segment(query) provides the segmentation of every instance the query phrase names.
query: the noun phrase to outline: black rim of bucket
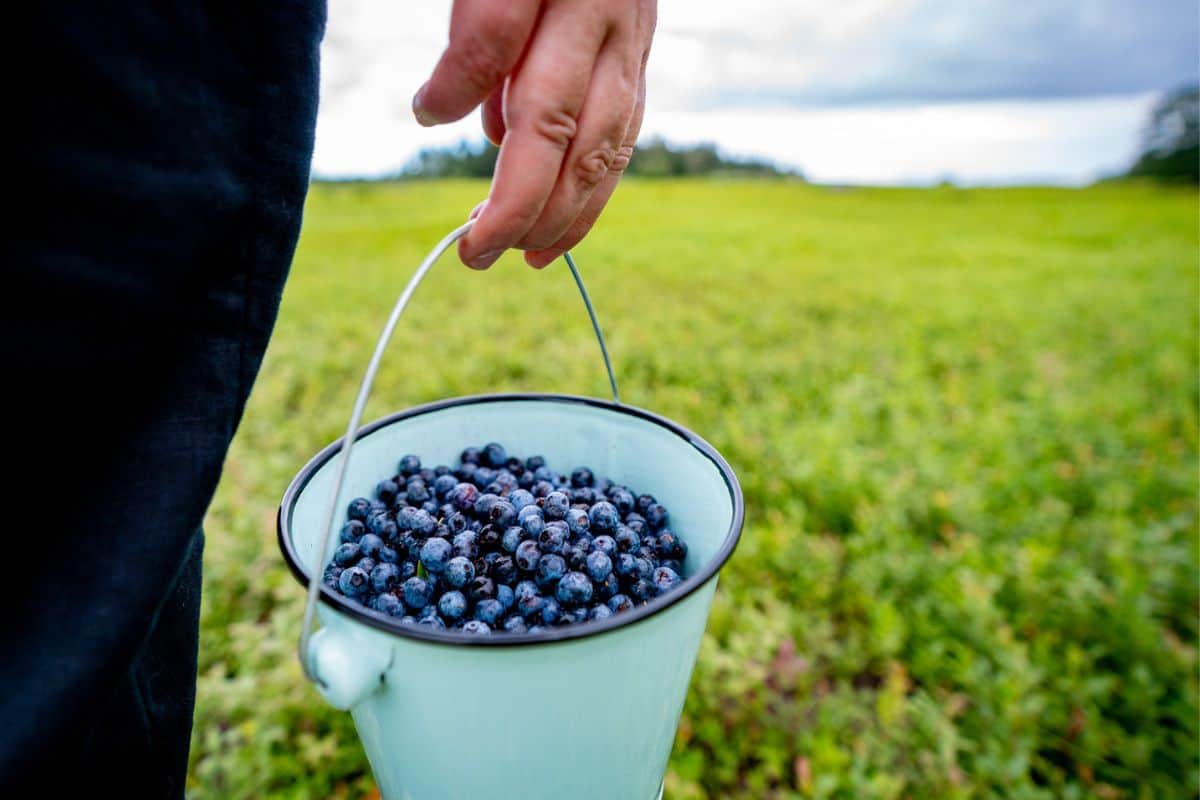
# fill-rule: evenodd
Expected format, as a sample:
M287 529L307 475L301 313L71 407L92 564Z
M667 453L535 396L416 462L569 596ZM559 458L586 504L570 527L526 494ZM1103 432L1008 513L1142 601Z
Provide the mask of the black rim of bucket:
M686 441L716 466L726 484L733 506L730 527L716 555L696 574L686 577L676 589L633 609L602 620L549 628L537 633L501 633L483 636L452 630L439 631L427 626L400 623L398 619L357 604L322 583L319 590L320 600L327 605L369 626L410 639L441 645L476 647L518 647L559 642L601 635L642 621L681 601L712 579L733 553L740 538L744 519L744 502L741 487L731 467L711 445L690 430L666 418L640 408L589 397L542 393L510 393L455 397L415 407L389 415L362 427L356 436L356 440L399 421L458 406L517 401L536 401L586 405L646 420L670 431ZM291 520L297 498L318 470L340 452L342 442L341 437L321 451L305 465L287 488L277 515L277 535L281 551L292 573L302 586L308 587L310 578L291 541Z

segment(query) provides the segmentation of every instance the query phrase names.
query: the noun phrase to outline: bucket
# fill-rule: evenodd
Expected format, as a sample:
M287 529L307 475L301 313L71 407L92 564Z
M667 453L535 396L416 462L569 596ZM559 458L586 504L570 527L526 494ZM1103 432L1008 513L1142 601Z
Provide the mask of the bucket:
M443 239L414 275L389 320L363 382L347 435L317 454L290 483L278 512L278 534L283 555L298 580L310 588L299 652L305 672L332 706L350 711L382 796L388 800L582 798L646 800L661 796L663 777L720 570L735 548L742 527L743 503L738 481L726 461L700 437L666 418L619 402L613 380L614 401L558 394L495 394L454 398L398 412L360 428L360 417L382 354L407 301L436 258L469 228L469 222ZM543 455L556 469L586 464L599 474L653 495L671 511L672 526L688 543L682 584L646 604L602 620L526 633L483 636L411 625L352 602L311 577L329 560L347 503L393 470L399 454L416 452L427 463L454 464L464 446L498 440L512 452ZM574 261L568 260L605 353L603 339ZM322 627L310 636L314 615Z

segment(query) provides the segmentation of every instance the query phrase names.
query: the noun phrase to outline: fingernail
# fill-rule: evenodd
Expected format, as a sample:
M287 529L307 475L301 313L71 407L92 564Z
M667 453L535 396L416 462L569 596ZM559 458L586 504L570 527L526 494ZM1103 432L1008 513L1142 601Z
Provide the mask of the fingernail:
M469 266L481 270L486 269L493 265L503 253L503 250L493 250L478 255L468 260Z
M469 220L474 220L480 215L488 203L487 198L475 206L469 214Z
M428 84L424 84L413 97L412 105L412 109L414 116L418 123L424 127L429 127L439 124L439 120L430 113L424 106L424 97Z

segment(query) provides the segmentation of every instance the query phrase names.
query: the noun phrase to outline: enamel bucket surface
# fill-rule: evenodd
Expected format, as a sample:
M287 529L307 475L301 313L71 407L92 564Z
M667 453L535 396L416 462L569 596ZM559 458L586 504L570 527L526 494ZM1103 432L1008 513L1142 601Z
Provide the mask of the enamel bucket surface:
M650 800L658 795L721 566L733 552L742 526L742 494L732 470L710 445L676 424L640 409L593 399L560 395L489 395L446 400L395 414L363 428L357 437L339 509L392 473L401 454L417 453L426 464L455 464L463 447L496 440L520 456L540 454L560 472L584 464L610 479L654 495L671 511L669 526L689 543L684 582L674 591L643 606L600 622L549 629L539 634L479 636L399 624L397 620L351 603L322 585L318 615L323 628L312 638L308 664L326 686L318 688L334 705L351 712L380 790L388 800L451 798L573 798ZM340 441L319 453L290 484L279 513L280 546L294 574L306 585L327 517Z

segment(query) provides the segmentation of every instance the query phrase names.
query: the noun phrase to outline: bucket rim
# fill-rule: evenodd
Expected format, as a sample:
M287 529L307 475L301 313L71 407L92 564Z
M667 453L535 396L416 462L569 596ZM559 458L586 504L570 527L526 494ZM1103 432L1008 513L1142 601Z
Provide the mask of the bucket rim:
M335 592L323 583L319 588L319 597L322 603L368 626L409 639L431 644L455 647L521 647L559 643L601 635L641 622L680 602L714 578L736 549L744 525L744 499L740 484L730 465L711 444L689 429L665 417L638 407L585 396L551 393L491 393L448 398L416 406L384 416L361 427L355 435L356 441L397 422L454 407L499 402L528 401L585 405L642 419L667 430L682 438L717 468L727 488L733 508L729 528L717 552L696 574L686 577L674 590L632 610L603 620L546 629L540 632L483 636L452 630L438 631L424 626L400 623L398 619L362 606ZM278 544L290 571L301 586L308 588L310 577L292 542L292 517L297 499L320 468L340 452L344 437L339 437L309 460L287 487L277 513L276 524Z

